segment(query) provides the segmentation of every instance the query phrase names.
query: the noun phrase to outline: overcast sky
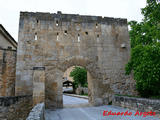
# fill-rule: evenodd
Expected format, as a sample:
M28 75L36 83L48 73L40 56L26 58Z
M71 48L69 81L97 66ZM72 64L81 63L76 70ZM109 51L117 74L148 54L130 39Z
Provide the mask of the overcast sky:
M142 21L140 20L144 17L141 15L141 11L140 9L145 7L146 3L146 0L0 0L0 24L2 24L10 34L14 37L17 42L18 38L18 31L19 15L20 11L39 12L46 12L55 13L58 11L62 11L62 13L76 14L89 15L103 16L110 17L122 18L126 18L129 20L127 21L133 20Z

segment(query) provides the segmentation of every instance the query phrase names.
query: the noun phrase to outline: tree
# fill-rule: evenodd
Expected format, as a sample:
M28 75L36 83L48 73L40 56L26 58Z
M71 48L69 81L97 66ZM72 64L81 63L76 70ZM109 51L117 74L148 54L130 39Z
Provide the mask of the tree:
M149 44L156 43L158 39L159 41L160 39L160 33L159 35L160 31L160 3L159 3L155 0L147 0L147 5L146 7L142 9L142 13L144 16L144 17L143 21L139 23L135 21L128 22L131 27L130 36L131 42L131 46L132 48L140 44L146 45Z
M133 70L134 78L136 81L136 87L142 97L148 97L156 95L160 95L160 3L156 0L147 0L147 4L145 8L143 8L141 13L144 15L144 19L139 23L135 21L128 22L131 28L131 29L129 33L130 34L131 46L131 57L127 65L126 66L126 74L130 74Z
M70 77L73 77L73 81L74 79L73 84L73 88L75 89L79 86L77 85L81 85L83 87L87 87L88 86L87 81L87 70L81 67L76 67L78 66L74 67L74 68L70 73Z

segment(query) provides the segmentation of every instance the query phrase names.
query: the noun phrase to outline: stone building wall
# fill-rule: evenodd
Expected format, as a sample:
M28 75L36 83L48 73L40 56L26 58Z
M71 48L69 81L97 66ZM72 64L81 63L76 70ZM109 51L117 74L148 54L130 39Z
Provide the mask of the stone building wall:
M73 77L70 77L70 73L74 68L76 66L73 66L69 68L64 72L64 77L63 75L64 81L68 80L73 82Z
M84 87L80 87L80 85L76 90L76 94L80 95L83 94L88 94L88 88Z
M112 96L114 93L123 94L135 94L135 83L131 76L125 76L124 68L129 58L130 51L130 47L128 30L127 21L126 19L112 18L97 16L83 16L75 14L63 14L60 12L56 13L58 14L25 12L20 12L19 31L19 35L17 56L16 77L16 94L21 95L32 94L33 88L33 67L45 67L45 103L47 108L63 107L62 90L62 85L63 77L64 73L69 67L78 65L86 68L88 72L87 74L89 87L88 88L89 100L91 104L96 105L106 104L112 100Z
M14 96L15 94L15 79L16 75L15 77L16 73L16 50L4 49L0 49L0 96Z
M0 97L0 120L25 120L29 114L29 113L32 108L32 96L16 96L12 97Z
M8 49L6 48L11 47L15 50L16 50L15 46L14 46L8 41L7 41L5 37L0 33L0 47L3 48Z
M14 39L3 26L4 25L0 24L0 48L7 49L8 47L13 49L14 50L18 49L17 48L17 43Z

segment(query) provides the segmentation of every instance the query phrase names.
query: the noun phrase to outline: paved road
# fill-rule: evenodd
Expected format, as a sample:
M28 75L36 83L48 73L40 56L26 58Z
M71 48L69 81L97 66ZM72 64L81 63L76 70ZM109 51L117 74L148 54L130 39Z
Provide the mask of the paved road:
M71 87L65 88L67 87L63 87L63 93L64 91L67 92L73 92L73 88Z
M104 105L106 106L92 107L86 107L72 108L68 108L58 109L54 111L52 110L46 110L46 115L45 113L46 120L159 120L158 118L150 117L134 116L135 112L136 111L128 111L133 113L132 114L131 116L111 116L103 117L103 111L106 110L110 111L110 110L114 112L125 112L128 110L120 107L117 107L109 105ZM76 102L79 104L85 103L88 102L81 98L75 98L68 96L64 96L64 104L68 104L72 103L67 100L70 100L74 103L72 104L76 104Z
M87 99L83 99L81 98L75 97L64 95L63 96L63 103L64 105L77 104L84 104L82 103L87 104L88 104L88 100Z

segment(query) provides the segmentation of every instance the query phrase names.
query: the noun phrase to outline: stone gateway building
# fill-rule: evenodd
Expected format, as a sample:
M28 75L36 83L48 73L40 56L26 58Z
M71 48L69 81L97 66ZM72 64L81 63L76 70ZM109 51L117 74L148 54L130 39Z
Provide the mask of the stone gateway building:
M15 89L16 95L33 95L34 103L45 101L46 108L58 108L63 107L62 90L62 84L64 72L70 67L75 66L81 66L86 68L88 72L87 74L89 95L89 102L93 105L97 105L108 104L112 99L112 94L135 94L135 83L131 76L126 76L124 68L129 58L130 52L130 45L129 38L127 21L126 19L112 18L97 16L86 16L75 14L63 14L60 12L56 13L58 14L25 12L20 12L19 30L19 34L17 55L16 76L16 84Z

